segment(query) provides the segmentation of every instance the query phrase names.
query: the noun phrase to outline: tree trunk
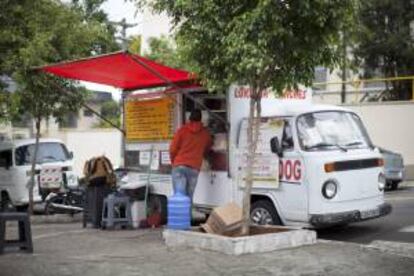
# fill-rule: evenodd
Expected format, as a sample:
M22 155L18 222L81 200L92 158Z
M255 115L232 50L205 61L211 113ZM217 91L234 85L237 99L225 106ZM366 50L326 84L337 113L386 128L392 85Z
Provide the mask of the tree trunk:
M346 82L347 62L347 46L346 41L345 30L343 30L342 33L342 51L341 78L342 83L341 86L341 102L342 104L346 103Z
M31 167L31 176L29 184L29 210L28 210L30 214L33 214L33 204L34 206L33 199L33 191L35 183L35 173L37 156L39 144L40 132L40 127L41 119L36 117L35 122L35 126L36 130L35 137L35 146Z
M255 163L255 159L257 144L259 133L261 110L261 91L257 89L252 89L250 99L250 107L248 123L247 132L247 141L248 149L247 156L246 177L244 189L243 202L243 216L242 235L249 235L250 216L251 198L251 193L253 182L253 167Z

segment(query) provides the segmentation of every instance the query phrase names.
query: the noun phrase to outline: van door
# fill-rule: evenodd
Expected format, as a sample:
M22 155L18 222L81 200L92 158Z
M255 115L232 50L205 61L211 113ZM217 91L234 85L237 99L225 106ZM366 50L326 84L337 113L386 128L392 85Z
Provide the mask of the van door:
M265 191L277 190L279 186L278 175L278 167L279 157L270 151L270 141L274 136L281 138L283 129L283 121L281 118L269 117L261 118L257 145L253 167L253 191L258 189L261 194ZM247 133L248 121L244 120L241 125L236 160L238 165L237 169L239 173L238 180L239 189L244 189L247 174L248 156L248 150Z
M308 215L308 189L307 184L305 181L305 170L303 157L300 152L297 142L295 138L296 133L293 127L293 119L285 119L284 129L282 138L283 158L280 159L279 166L279 174L280 186L277 195L277 199L281 210L279 210L285 219L291 221L301 221L299 222L307 221Z
M229 202L229 199L231 195L231 187L229 179L226 172L216 171L205 171L200 173L194 197L194 202L196 205L208 207L214 207L223 205Z
M213 145L213 150L210 154L209 158L209 162L205 161L199 175L197 186L195 191L194 200L195 204L207 206L220 206L229 202L231 198L231 190L232 192L231 180L228 174L228 153L224 150L217 149L217 142L220 138L215 135L215 145Z
M0 191L6 191L10 193L10 190L13 183L12 175L13 173L13 167L12 150L10 149L11 150L6 150L0 151ZM9 195L10 198L10 194Z

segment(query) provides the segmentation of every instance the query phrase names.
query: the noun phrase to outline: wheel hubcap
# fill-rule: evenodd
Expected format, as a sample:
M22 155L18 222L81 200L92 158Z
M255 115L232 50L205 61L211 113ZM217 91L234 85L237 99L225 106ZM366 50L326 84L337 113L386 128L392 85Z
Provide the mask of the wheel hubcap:
M255 208L251 213L251 220L254 224L263 225L270 225L274 224L273 219L269 211L263 208Z

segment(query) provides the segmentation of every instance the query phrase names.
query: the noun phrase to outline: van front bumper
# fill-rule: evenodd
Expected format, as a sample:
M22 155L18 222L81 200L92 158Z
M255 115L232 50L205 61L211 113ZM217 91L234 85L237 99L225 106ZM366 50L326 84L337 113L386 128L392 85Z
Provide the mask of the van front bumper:
M356 210L344 212L334 213L325 214L321 215L320 214L310 215L310 222L313 227L320 228L356 222L372 219L387 215L392 212L392 206L388 203L383 203L376 208L363 211Z

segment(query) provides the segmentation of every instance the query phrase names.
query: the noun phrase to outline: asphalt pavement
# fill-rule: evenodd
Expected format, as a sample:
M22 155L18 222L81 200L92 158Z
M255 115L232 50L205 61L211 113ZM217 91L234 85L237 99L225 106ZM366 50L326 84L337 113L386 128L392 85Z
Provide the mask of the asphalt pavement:
M78 215L68 220L47 221L50 223L33 220L32 231L34 254L29 254L14 250L9 250L0 257L0 276L39 276L80 275L84 276L95 275L217 275L302 275L306 276L327 275L368 275L383 276L414 275L414 239L413 232L414 218L412 211L414 207L414 185L408 183L399 190L386 193L386 200L392 203L394 210L392 214L383 218L355 224L342 228L334 228L318 232L318 244L260 254L250 254L239 256L231 256L216 252L186 248L170 248L165 245L161 235L162 229L151 229L107 231L82 227ZM8 239L16 237L16 226L8 223Z
M34 253L30 254L13 251L0 256L0 276L59 276L80 275L84 276L95 275L99 276L114 275L261 275L302 275L306 276L329 275L365 275L385 276L414 275L414 250L410 252L392 251L352 243L321 241L314 245L306 246L260 254L250 254L239 256L232 256L206 250L197 250L189 248L168 248L162 240L161 229L106 231L88 228L84 230L78 222L68 224L34 224L33 229Z
M365 244L381 241L394 242L414 243L414 182L404 182L397 191L385 191L385 200L393 206L393 212L387 216L363 222L351 224L344 227L337 227L320 230L318 232L318 238L331 240L351 242Z

